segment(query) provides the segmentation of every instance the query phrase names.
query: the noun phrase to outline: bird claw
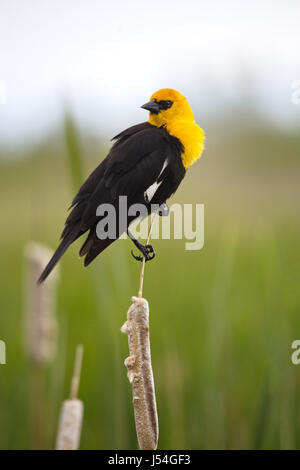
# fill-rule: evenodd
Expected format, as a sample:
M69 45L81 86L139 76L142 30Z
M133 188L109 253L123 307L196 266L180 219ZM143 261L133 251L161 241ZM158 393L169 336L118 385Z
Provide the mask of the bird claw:
M151 246L153 245L145 245L146 251L146 257L145 255L146 261L147 261L151 260L155 258L155 252L153 247Z
M143 259L143 257L138 255L135 255L133 251L134 250L131 250L131 254L135 260L136 259L138 261L142 261Z
M143 256L137 255L134 254L132 249L131 252L132 256L138 261L143 261L143 258L145 258L145 262L152 260L155 256L155 252L152 246L153 245L144 245L146 246L141 245L140 251L142 252Z

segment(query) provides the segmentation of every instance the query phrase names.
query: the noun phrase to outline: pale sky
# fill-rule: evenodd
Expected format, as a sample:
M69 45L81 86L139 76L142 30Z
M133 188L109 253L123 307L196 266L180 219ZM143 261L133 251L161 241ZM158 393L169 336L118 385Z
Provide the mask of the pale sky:
M0 0L0 142L21 142L44 134L60 122L64 103L68 103L81 126L112 136L126 126L147 119L145 112L139 108L157 89L164 87L176 88L188 98L200 119L217 116L226 104L229 111L252 83L253 100L257 101L261 112L281 124L300 122L300 106L291 105L291 82L300 78L300 2L296 0L251 1L193 0L130 0Z

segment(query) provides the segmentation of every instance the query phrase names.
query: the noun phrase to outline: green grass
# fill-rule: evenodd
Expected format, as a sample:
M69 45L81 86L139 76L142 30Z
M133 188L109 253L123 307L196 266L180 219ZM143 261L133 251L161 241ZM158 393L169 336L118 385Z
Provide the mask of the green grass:
M205 202L205 247L199 252L184 252L184 241L153 241L158 254L156 260L146 265L144 293L150 304L151 344L160 426L159 448L300 448L300 368L291 363L291 342L300 337L299 242L299 222L290 203L295 195L293 187L273 185L280 175L272 170L267 179L260 179L260 170L250 174L225 165L229 144L212 142L204 158L188 176L175 200ZM44 447L53 448L60 404L68 394L76 343L83 343L85 348L80 396L86 405L81 444L81 449L136 448L136 443L130 387L123 362L128 353L127 337L120 332L132 296L137 294L140 266L130 256L130 241L120 240L103 253L90 268L84 269L77 255L79 244L71 248L62 260L57 309L60 326L59 353L54 363L45 372L46 398ZM30 367L23 349L23 310L22 287L24 245L32 239L55 246L64 221L65 211L73 195L68 165L63 146L54 155L52 142L28 151L29 158L1 164L0 182L1 238L0 250L2 270L0 305L1 309L0 336L7 343L7 365L0 367L0 449L29 448L29 435ZM248 141L239 139L230 144L240 156ZM96 155L88 163L89 168L94 166ZM289 181L295 177L294 160L293 167ZM283 138L282 153L287 144ZM289 169L282 163L285 175ZM80 166L75 162L75 175ZM272 149L272 141L264 144Z

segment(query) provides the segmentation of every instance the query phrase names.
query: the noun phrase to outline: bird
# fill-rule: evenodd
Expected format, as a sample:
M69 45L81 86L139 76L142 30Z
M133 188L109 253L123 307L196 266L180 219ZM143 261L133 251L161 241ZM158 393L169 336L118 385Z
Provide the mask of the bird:
M38 279L38 283L42 283L47 277L71 244L80 237L88 234L79 252L80 256L84 257L84 266L88 266L96 257L125 231L143 256L133 255L136 259L150 261L155 255L152 245L144 245L134 238L128 227L138 216L128 216L123 224L117 223L117 237L97 237L97 225L99 218L96 213L100 204L112 204L118 216L118 201L121 196L127 196L128 206L135 204L144 204L149 215L152 211L152 207L159 205L161 215L166 215L168 211L167 200L177 189L192 164L200 158L204 149L205 135L204 131L195 121L193 112L186 98L179 92L170 88L164 88L155 92L141 108L149 112L149 120L132 126L112 138L113 144L106 158L99 164L82 185L73 200L61 236L60 244Z

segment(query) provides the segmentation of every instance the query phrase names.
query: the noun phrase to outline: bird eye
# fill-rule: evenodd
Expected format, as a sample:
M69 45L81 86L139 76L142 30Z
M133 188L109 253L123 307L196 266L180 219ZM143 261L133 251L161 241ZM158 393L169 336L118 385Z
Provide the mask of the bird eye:
M159 102L159 105L161 110L165 110L171 107L173 103L171 100L163 100Z

